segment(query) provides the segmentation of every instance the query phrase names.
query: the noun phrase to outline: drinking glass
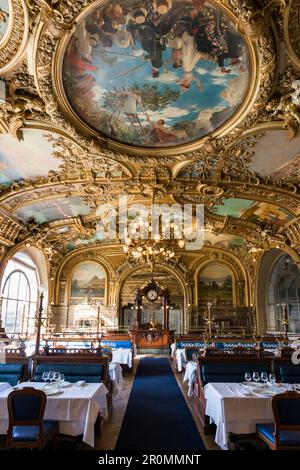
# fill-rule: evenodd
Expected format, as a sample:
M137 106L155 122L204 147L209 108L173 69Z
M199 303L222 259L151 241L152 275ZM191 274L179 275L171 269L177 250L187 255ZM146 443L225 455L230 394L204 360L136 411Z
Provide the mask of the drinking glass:
M59 380L61 384L63 384L65 380L65 378L64 374L60 373L60 375Z
M260 378L260 374L257 372L253 372L253 379L256 383L259 382Z
M49 373L48 371L44 371L42 375L42 379L45 383L46 385L46 383L49 378Z
M55 387L58 388L58 383L60 379L60 373L58 372L54 372L54 374L53 379L55 383Z
M261 375L261 380L263 383L267 383L268 379L268 375L267 372L262 372Z
M275 384L276 380L275 374L274 373L270 373L269 376L269 381L271 384Z
M49 371L49 373L48 378L51 384L53 384L54 378L54 373L56 372L52 371Z
M251 382L252 379L251 374L250 372L246 372L245 375L245 381L250 382Z

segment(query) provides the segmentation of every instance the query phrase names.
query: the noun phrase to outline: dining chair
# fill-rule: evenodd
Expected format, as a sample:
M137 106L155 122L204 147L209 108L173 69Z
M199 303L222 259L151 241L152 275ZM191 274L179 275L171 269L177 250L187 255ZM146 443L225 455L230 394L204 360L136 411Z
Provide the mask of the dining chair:
M7 400L9 419L9 423L7 441L8 448L43 448L48 441L52 438L56 438L58 433L58 422L43 420L47 401L46 395L43 391L30 387L24 387L24 388L12 391L8 396Z
M266 443L271 450L300 450L300 393L293 391L287 391L287 392L280 394L274 396L272 400L272 408L274 419L274 423L264 423L256 424L256 432L259 438Z

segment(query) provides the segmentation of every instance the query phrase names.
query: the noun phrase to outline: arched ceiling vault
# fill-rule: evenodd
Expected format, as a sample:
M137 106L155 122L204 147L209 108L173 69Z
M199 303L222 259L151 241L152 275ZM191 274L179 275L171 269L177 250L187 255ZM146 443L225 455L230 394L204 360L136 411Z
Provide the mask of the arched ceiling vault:
M95 245L108 246L96 236L99 205L109 203L118 207L120 194L128 196L129 205L138 202L150 203L154 194L156 202L203 203L206 210L207 246L232 251L244 258L249 255L249 247L279 247L300 252L300 52L298 46L300 0L202 0L166 1L164 10L150 0L146 2L147 21L138 16L138 2L121 0L111 2L86 0L52 2L48 0L1 0L0 37L0 257L7 257L12 246L34 245L43 247L56 266L67 253ZM241 48L240 57L232 55L230 65L204 53L202 43L194 31L208 35L207 22L212 25L216 18L228 41L224 55L230 58L230 39L237 38ZM161 55L154 58L143 38L143 24L150 19L160 40ZM174 67L156 62L171 57L176 62L184 47L197 58L197 71L187 76L185 58ZM122 61L113 58L113 54L127 54L127 60L141 65L122 71ZM109 69L120 71L108 80L95 70L103 64ZM138 70L150 70L150 77L139 71L140 84L130 85L128 76ZM127 108L134 98L136 106L144 106L131 118ZM189 18L182 30L182 17ZM219 102L211 99L219 93ZM192 20L193 34L188 28Z

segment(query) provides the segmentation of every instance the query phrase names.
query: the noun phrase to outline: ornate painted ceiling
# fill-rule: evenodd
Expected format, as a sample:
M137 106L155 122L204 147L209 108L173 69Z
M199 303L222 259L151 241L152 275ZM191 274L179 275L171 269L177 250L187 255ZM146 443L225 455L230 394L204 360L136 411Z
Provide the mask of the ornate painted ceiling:
M118 250L119 240L102 241L96 233L100 204L108 202L117 206L119 194L127 194L130 203L150 203L153 196L156 202L203 203L206 209L206 245L246 256L251 247L283 247L299 257L300 197L300 48L298 39L300 30L300 0L130 0L107 1L77 0L0 0L0 237L1 257L8 256L11 249L26 244L34 244L44 248L57 265L67 253L96 245L111 246Z

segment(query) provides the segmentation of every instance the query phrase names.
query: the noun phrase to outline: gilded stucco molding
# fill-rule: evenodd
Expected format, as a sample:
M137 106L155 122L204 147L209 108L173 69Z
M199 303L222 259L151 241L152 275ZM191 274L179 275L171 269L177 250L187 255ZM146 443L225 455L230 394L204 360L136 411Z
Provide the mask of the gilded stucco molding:
M290 0L285 17L284 26L284 35L287 48L290 57L296 67L300 68L300 0Z
M25 53L29 34L29 17L25 0L11 0L10 4L9 21L8 30L0 44L0 76L8 73L14 69L18 65Z

